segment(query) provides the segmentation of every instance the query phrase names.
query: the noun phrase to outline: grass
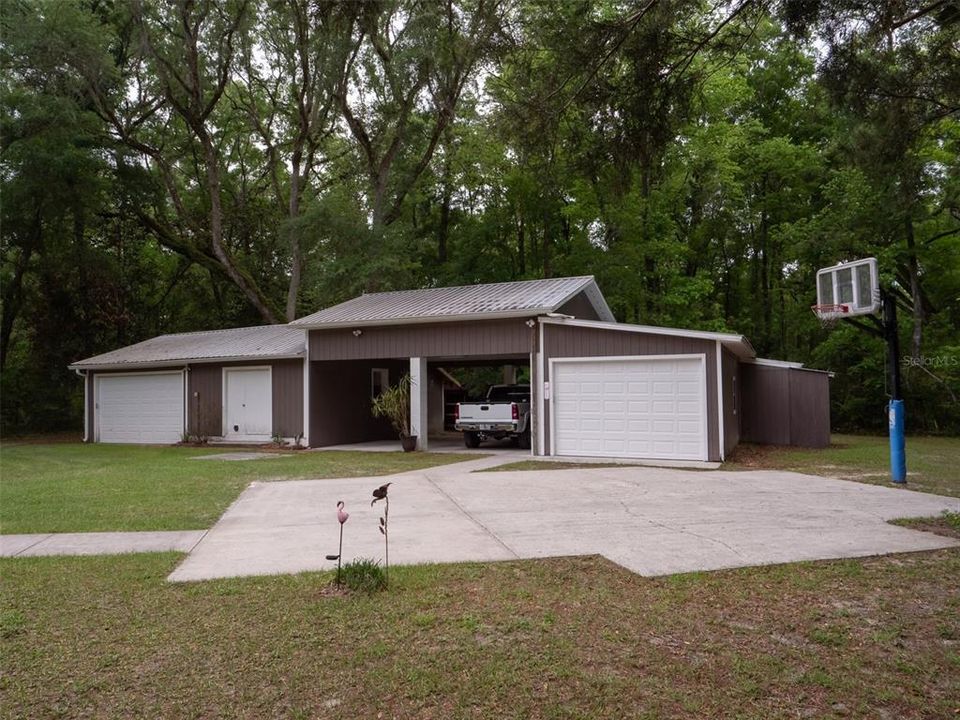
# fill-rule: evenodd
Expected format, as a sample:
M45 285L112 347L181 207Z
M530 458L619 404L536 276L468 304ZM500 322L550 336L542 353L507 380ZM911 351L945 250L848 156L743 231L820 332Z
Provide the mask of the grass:
M931 532L960 540L960 512L944 511L940 516L912 518L904 518L890 521L894 524L922 531Z
M191 459L201 455L225 451L221 449L71 444L4 445L0 450L0 527L3 533L27 533L198 529L209 528L250 481L305 478L376 476L478 458L474 455L416 453L306 452L241 462Z
M1 717L179 717L656 718L953 717L960 709L960 591L960 552L948 550L878 558L767 567L646 579L597 558L395 568L389 593L344 596L325 592L331 574L241 579L192 584L168 584L163 579L181 557L173 554L75 558L29 558L0 561Z
M731 470L781 469L882 485L890 485L889 464L889 447L887 437L843 435L833 435L831 446L825 449L794 448L741 444L721 469ZM960 497L960 437L908 437L906 444L908 479L906 487L913 490L956 497Z

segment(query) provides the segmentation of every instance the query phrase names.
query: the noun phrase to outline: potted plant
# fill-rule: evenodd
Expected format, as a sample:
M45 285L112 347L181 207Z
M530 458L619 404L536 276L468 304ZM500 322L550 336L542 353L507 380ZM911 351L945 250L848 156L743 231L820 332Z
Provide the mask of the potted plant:
M402 377L399 383L385 390L372 401L372 412L374 416L387 418L399 436L404 451L409 452L416 448L417 436L410 435L410 377L408 373Z

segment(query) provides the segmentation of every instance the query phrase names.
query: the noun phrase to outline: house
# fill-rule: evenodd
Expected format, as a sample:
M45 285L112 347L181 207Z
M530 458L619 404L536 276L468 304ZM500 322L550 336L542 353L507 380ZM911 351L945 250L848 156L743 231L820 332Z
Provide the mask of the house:
M411 425L420 449L429 449L431 416L444 402L436 398L438 373L460 367L519 368L532 382L532 454L716 461L724 459L740 440L818 446L829 444L829 374L790 363L759 359L746 337L734 334L617 323L592 276L366 294L284 325L163 336L70 365L86 377L86 440L106 442L175 442L185 431L227 441L263 441L272 437L301 438L305 445L319 447L390 438L390 427L370 414L370 397L408 372L412 378Z

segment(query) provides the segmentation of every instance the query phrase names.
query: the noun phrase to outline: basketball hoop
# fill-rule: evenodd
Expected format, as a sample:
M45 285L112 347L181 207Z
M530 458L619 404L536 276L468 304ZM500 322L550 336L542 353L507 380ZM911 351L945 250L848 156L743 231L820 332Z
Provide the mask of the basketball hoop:
M837 324L840 319L847 317L850 310L849 306L845 304L820 304L818 305L812 305L811 309L820 321L822 326L826 328L833 327Z

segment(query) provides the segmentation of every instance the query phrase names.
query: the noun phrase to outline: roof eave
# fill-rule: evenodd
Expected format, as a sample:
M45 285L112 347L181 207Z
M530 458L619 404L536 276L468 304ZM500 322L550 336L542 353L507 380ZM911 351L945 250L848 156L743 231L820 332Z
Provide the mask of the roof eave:
M719 342L733 352L741 359L751 359L756 356L756 352L746 337L738 334L691 330L640 325L612 322L608 322L562 318L541 318L541 323L577 326L627 332L631 332L693 338Z
M248 355L241 356L186 358L151 361L138 361L103 363L86 363L82 361L68 365L68 369L75 370L89 370L98 371L132 369L175 368L187 365L241 362L266 362L278 360L304 359L305 352L294 354Z
M425 324L448 322L461 322L483 320L523 318L533 318L553 311L553 307L530 308L523 310L500 311L465 314L430 316L421 316L405 318L353 320L349 321L322 322L318 323L307 322L307 318L290 322L290 325L309 330L347 329L379 326Z

